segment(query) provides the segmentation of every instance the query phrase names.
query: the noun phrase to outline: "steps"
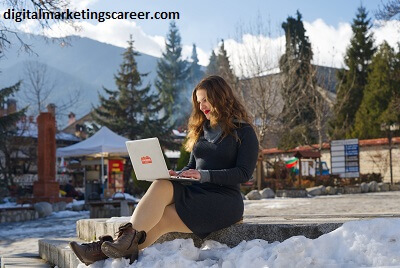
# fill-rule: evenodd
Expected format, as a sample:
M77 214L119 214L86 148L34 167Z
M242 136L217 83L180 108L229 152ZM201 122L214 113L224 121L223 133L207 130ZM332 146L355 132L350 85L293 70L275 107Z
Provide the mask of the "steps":
M77 238L55 238L53 239L43 239L39 240L39 255L43 260L47 261L52 264L56 265L60 268L76 268L80 263L79 259L75 255L69 247L68 243L72 241L76 241L81 243L86 242Z
M25 254L19 254L2 256L1 259L1 268L48 268L52 267L51 265L37 255L23 253Z

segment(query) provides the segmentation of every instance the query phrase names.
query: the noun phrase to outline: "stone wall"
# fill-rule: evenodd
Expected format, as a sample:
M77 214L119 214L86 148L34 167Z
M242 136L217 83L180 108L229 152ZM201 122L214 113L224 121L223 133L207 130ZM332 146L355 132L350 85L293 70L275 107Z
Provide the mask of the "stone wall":
M33 207L31 208L26 208L23 207L19 208L4 208L0 209L0 223L27 221L36 219L40 218L38 213Z

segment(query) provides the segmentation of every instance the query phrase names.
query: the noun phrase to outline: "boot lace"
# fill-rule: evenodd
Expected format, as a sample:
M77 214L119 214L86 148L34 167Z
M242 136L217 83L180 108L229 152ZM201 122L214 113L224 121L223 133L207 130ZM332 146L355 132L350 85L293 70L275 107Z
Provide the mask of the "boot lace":
M116 233L118 237L118 238L123 235L123 234L127 229L132 228L132 223L127 223L119 227L118 231ZM132 229L134 230L133 236L129 245L127 248L127 250L131 247L133 243L136 236L136 230Z
M93 251L95 252L101 250L101 247L102 241L95 241L97 242L87 243L83 243L82 245L86 246L86 251Z
M119 227L118 232L117 230L116 234L118 237L119 238L124 232L126 230L130 228L132 228L132 224L131 223L127 223Z

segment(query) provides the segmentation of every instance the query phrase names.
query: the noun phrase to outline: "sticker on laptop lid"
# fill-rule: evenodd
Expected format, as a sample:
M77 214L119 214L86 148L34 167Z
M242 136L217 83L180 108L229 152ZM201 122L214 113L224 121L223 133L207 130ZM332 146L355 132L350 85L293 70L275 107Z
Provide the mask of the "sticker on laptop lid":
M148 156L145 156L141 157L141 160L142 164L151 164L152 163L152 159Z

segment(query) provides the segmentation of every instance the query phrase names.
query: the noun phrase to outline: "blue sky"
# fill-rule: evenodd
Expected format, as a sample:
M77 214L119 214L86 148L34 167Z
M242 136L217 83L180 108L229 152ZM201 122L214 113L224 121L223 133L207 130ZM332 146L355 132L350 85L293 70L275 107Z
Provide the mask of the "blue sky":
M71 0L72 4L79 10L89 8L93 11L176 11L180 12L181 18L176 21L182 38L183 52L183 59L189 59L192 49L192 44L196 43L200 64L207 65L211 50L217 51L220 40L224 39L226 48L232 64L237 75L242 76L252 75L239 70L240 64L249 59L249 54L254 53L255 47L259 50L268 52L264 55L252 55L262 57L265 64L261 69L268 71L276 68L278 60L284 49L284 34L280 24L289 16L295 16L297 9L301 12L306 30L313 47L314 57L314 63L326 66L343 67L343 57L349 44L352 33L351 24L360 5L365 6L374 24L372 31L375 37L377 46L385 39L394 47L400 39L400 29L399 22L392 22L382 25L378 25L374 17L374 13L381 4L381 0L367 0L363 1L343 0L273 0L213 0L114 0ZM44 32L39 32L32 21L27 21L16 25L20 30L36 34L43 34L53 37L60 37L68 35L78 35L121 47L126 47L129 36L133 36L135 48L140 52L159 57L165 47L165 38L167 34L170 21L164 20L109 20L102 23L87 20L76 22L83 30L76 32L66 25L60 25ZM254 29L259 21L265 30L259 32Z
M183 43L195 43L199 46L205 48L215 45L220 38L226 39L234 36L238 24L253 23L259 13L265 21L269 20L275 33L280 28L280 24L289 16L294 16L297 10L301 12L305 21L311 22L322 18L324 22L335 27L341 22L351 22L357 10L361 3L370 11L370 15L373 16L373 11L377 9L381 2L380 0L357 1L355 0L280 0L235 0L231 1L227 0L201 0L113 0L99 0L90 7L94 9L119 10L158 11L179 11L181 15L181 19L177 21L182 37ZM168 21L161 21L150 20L146 21L135 21L147 34L164 36L168 30Z

